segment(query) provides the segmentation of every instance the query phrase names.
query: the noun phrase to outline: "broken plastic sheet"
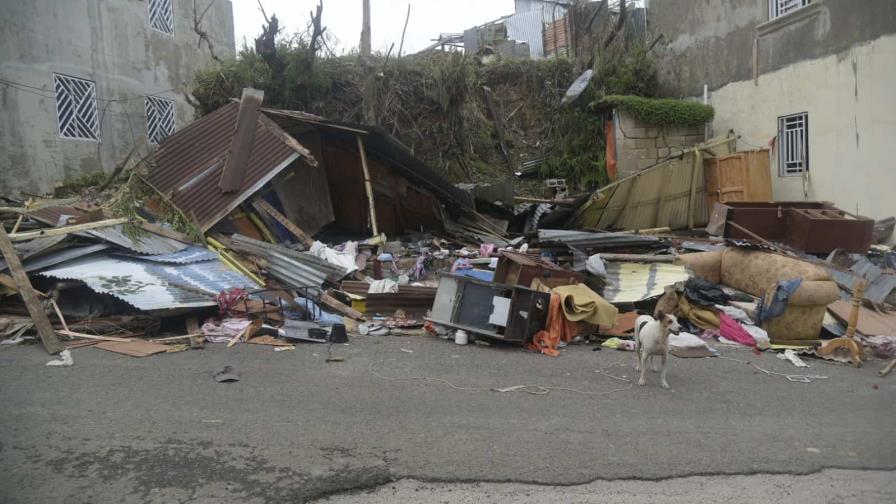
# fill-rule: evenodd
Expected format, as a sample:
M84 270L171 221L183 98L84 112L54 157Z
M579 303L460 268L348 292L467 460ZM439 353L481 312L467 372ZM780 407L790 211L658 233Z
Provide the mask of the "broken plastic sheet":
M348 241L342 246L343 250L339 250L329 247L321 242L315 240L308 252L312 255L324 260L332 264L342 267L347 273L351 273L357 270L356 258L357 254L357 242Z

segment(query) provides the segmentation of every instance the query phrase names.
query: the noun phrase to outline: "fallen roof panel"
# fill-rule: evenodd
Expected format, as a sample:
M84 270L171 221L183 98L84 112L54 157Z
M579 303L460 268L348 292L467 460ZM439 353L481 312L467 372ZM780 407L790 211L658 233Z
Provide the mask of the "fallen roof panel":
M611 303L632 303L662 295L665 286L672 285L680 281L686 281L690 276L686 268L680 265L657 263L651 264L606 262L607 273L606 284L603 297Z
M235 287L251 289L257 287L250 279L230 269L219 260L206 261L183 265L154 262L105 254L81 258L39 273L46 277L84 281L93 291L112 295L139 309L147 311L178 308L216 306L215 296L222 291Z
M544 243L559 243L581 249L606 249L624 247L650 246L658 244L661 240L654 236L625 233L599 233L579 231L540 229L538 233L538 241Z
M229 103L172 135L161 143L155 157L155 166L149 177L150 182L187 215L196 219L203 231L206 231L277 174L301 156L311 165L317 162L305 148L271 121L260 117L257 121L252 149L239 190L225 193L218 186L236 126L239 107L239 103Z

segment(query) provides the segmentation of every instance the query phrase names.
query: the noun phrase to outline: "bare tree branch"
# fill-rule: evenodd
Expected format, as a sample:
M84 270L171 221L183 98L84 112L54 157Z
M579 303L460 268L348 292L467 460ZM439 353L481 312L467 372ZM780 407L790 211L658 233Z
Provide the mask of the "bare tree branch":
M194 31L199 37L197 48L201 48L202 42L204 41L208 47L212 59L218 62L221 62L220 58L216 55L214 46L208 34L208 32L203 29L201 24L204 17L213 5L216 0L210 0L208 4L203 11L201 15L198 12L196 4L196 0L193 0L193 13Z
M400 59L402 55L406 31L408 25L411 9L411 5L409 2L406 18L403 29L397 58Z
M608 34L603 43L603 49L607 49L624 26L627 16L627 4L626 0L621 0L619 4L619 12L616 24L610 33Z

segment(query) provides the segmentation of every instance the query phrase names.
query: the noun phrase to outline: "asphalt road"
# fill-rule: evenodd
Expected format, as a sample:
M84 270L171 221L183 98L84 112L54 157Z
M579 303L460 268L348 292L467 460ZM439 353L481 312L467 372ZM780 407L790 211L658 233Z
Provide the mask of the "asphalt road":
M801 384L729 359L670 359L669 391L661 389L653 373L646 388L631 387L635 354L573 346L556 359L510 348L463 346L427 337L355 337L349 345L332 347L346 362L326 364L326 347L308 343L291 352L273 352L270 347L209 345L206 350L133 358L89 347L73 351L75 365L69 369L43 366L49 358L39 346L3 347L0 356L0 503L110 503L301 502L328 496L351 499L370 488L377 493L361 495L386 501L396 485L426 498L445 492L463 492L463 484L515 483L488 488L485 494L452 493L462 502L491 502L475 495L502 495L528 489L524 484L555 485L593 484L567 488L572 494L616 487L620 491L699 480L676 477L707 477L704 486L720 481L754 482L758 492L770 474L795 486L812 479L785 476L811 474L826 468L862 469L836 486L846 495L894 496L894 474L868 471L896 469L896 376L877 378L880 360L858 369L815 361L807 372L767 354L756 356L746 350L725 349L722 354L778 373L809 373L829 377ZM243 377L238 383L218 384L211 375L225 365L235 366ZM495 392L520 385L555 388ZM719 475L741 475L742 480L719 479ZM836 493L827 492L827 502L837 502Z

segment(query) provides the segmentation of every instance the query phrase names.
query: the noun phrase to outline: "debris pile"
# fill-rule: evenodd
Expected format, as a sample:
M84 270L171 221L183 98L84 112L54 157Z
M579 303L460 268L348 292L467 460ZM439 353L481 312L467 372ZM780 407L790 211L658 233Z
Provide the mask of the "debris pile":
M66 352L50 366L72 366L72 350L87 346L136 357L204 348L205 344L256 344L287 352L304 343L343 343L356 336L432 335L463 344L514 346L557 358L571 344L597 344L596 349L637 350L639 314L676 320L668 342L672 354L681 358L718 356L718 344L782 352L781 357L803 368L809 355L859 365L868 358L896 358L896 313L890 311L896 285L896 253L885 242L893 224L853 216L824 203L725 202L724 192L706 190L730 163L717 160L735 150L733 136L711 140L585 196L570 197L563 180L549 180L556 198L539 202L483 187L456 188L427 167L381 128L332 121L301 112L263 109L261 93L246 89L240 102L232 102L164 140L145 173L130 176L151 189L125 213L84 198L11 201L0 209L1 284L0 335L5 345L38 338L50 353ZM682 187L661 184L686 168L689 172ZM231 371L222 374L224 381L240 378Z

